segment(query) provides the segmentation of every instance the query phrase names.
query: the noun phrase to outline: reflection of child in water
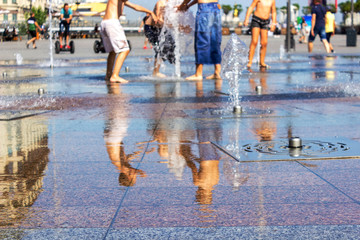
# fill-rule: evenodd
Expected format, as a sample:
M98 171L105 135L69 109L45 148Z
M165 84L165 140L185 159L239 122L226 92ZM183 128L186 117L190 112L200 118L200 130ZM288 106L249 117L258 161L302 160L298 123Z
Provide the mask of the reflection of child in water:
M112 162L117 168L120 172L119 177L119 184L123 186L132 186L136 183L137 175L139 175L142 177L146 177L146 173L142 170L133 168L130 164L130 161L136 157L141 151L137 151L131 154L125 154L124 146L120 145L112 146L107 144L107 150L110 158Z
M276 123L269 118L254 118L253 131L253 132L259 139L259 141L269 141L273 140L277 130ZM259 76L260 85L264 91L265 92L267 92L268 88L267 83L267 75L266 71L264 74L264 70L261 70L260 77ZM256 84L256 79L252 77L249 80L250 87L252 91L254 91L256 86L258 86L257 82Z
M104 138L108 154L111 161L116 167L120 171L119 178L119 184L123 186L133 186L136 182L137 175L140 175L142 177L146 177L146 173L140 169L136 169L131 166L130 162L140 154L141 150L134 152L130 154L126 154L124 149L123 140L127 133L128 123L127 114L127 107L123 105L113 104L110 105L107 123L104 132ZM107 91L112 94L120 94L120 90L119 85L113 86Z
M219 178L219 158L216 153L216 149L212 145L208 143L199 144L200 155L205 153L204 157L197 158L192 152L191 146L186 144L181 144L180 152L186 161L187 166L191 169L193 177L193 181L194 185L199 186L195 196L196 200L199 204L212 204L212 193L214 186L218 184ZM195 165L197 161L199 164L199 168Z

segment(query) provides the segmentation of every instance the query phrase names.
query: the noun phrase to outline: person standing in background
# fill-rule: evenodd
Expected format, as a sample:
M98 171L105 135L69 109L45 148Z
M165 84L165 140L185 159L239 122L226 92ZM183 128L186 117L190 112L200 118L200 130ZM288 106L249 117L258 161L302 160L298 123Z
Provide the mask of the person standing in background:
M325 48L327 53L330 53L330 49L328 41L326 40L325 23L326 8L321 4L323 0L314 0L314 5L311 12L312 12L311 29L308 41L308 52L311 53L313 49L313 42L315 39L317 34L319 34L321 40Z
M35 13L32 12L29 19L27 21L29 34L31 35L31 39L26 43L26 46L28 49L31 42L33 45L33 49L36 49L36 41L37 35L36 28L38 28L41 32L42 30L42 29L38 24L36 21L35 17Z
M143 31L144 27L146 21L151 15L147 13L145 17L142 19L141 24L138 31L140 34ZM152 47L151 43L150 45L149 42L149 41L146 35L145 36L144 42L143 49L148 49L147 45L149 44L151 49Z
M330 50L333 54L334 53L334 49L331 43L330 44L330 39L334 34L335 36L335 27L336 29L335 20L335 16L331 11L331 7L329 6L328 5L327 10L325 17L325 26L326 38L329 44Z
M253 13L251 24L251 30L252 38L249 51L248 61L247 68L251 70L252 63L259 37L260 35L260 42L261 46L260 53L260 68L268 69L269 67L265 62L266 50L267 52L268 35L270 20L270 16L271 14L272 23L270 27L270 31L274 32L276 25L276 11L275 0L253 0L253 1L249 8L248 8L244 22L244 25L247 26L249 22L250 15Z

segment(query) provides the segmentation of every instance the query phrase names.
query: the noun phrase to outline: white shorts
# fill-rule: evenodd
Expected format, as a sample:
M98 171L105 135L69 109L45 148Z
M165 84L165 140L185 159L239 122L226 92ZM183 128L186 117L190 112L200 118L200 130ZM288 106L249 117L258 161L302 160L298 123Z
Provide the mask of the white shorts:
M103 20L101 23L101 35L106 52L110 52L115 51L113 52L117 53L123 52L129 50L129 46L123 29L118 19L110 19L108 20Z

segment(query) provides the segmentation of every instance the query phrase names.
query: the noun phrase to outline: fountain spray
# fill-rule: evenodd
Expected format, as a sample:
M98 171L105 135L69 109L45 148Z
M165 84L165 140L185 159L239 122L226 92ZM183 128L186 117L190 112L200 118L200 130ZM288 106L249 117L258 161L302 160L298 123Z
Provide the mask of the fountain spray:
M49 51L50 59L50 68L53 69L53 51L52 34L52 0L48 0L49 8L49 32L50 38L49 36L50 46L50 53Z
M180 60L182 53L186 52L188 46L183 46L182 44L183 38L181 37L191 38L192 32L195 24L195 19L191 11L182 12L177 10L177 6L181 4L183 0L167 0L164 16L164 22L160 36L159 49L169 49L173 48L170 45L175 45L174 51L175 59L175 76L179 78L181 75L181 67ZM171 35L170 37L167 35Z
M230 39L227 44L224 50L222 58L223 60L222 65L222 69L221 74L222 78L228 80L230 85L229 89L229 93L231 102L233 108L233 112L237 114L242 112L242 109L240 105L239 83L241 76L242 72L247 64L248 58L248 49L244 42L240 40L240 39L236 34L232 34Z

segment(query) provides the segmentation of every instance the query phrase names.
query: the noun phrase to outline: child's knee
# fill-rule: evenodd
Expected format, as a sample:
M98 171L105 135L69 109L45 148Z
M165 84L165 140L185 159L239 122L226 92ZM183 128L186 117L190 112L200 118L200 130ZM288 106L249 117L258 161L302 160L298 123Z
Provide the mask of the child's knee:
M261 46L262 48L266 48L267 46L267 41L261 41Z
M258 44L258 40L253 40L252 39L251 44L256 46Z

